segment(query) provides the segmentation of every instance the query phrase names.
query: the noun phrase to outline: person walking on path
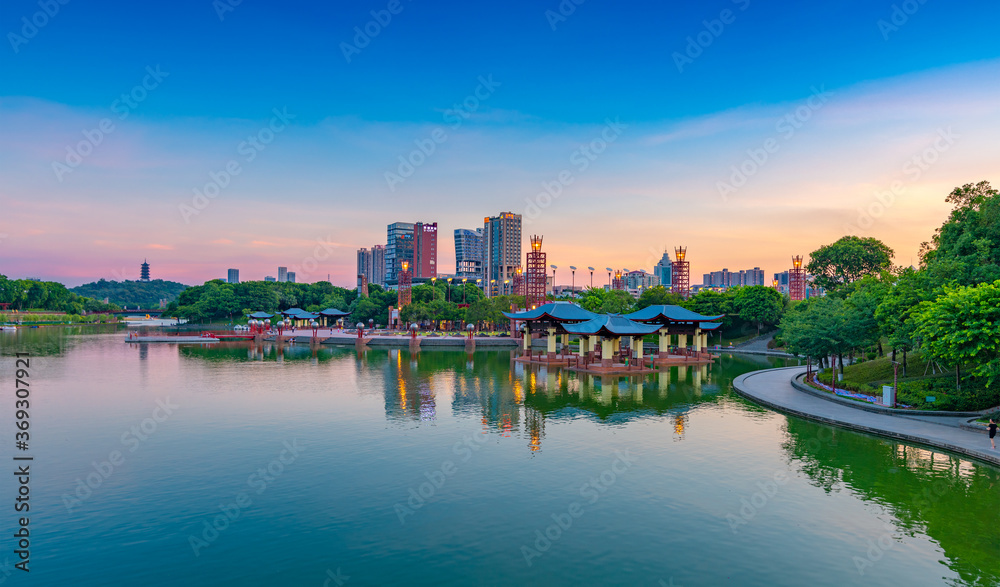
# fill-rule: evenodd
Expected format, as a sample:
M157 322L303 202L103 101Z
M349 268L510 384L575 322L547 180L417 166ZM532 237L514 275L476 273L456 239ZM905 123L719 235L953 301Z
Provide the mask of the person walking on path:
M993 450L996 450L995 442L995 438L997 431L998 426L994 418L991 418L988 426L989 432L989 437L991 441L991 446Z

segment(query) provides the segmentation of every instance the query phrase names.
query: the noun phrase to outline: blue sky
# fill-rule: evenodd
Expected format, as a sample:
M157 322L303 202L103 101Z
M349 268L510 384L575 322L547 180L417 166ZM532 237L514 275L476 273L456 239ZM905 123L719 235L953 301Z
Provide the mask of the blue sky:
M136 250L153 255L164 276L191 283L223 275L227 266L240 265L250 278L309 257L316 241L336 242L337 252L314 277L350 283L354 249L383 241L386 223L435 219L442 225L441 270L449 268L451 229L476 226L484 215L520 211L566 168L574 174L561 199L529 228L551 236L553 262L650 268L648 249L688 243L695 273L762 265L768 272L784 270L785 258L837 239L877 192L900 176L909 194L880 217L877 235L896 247L905 265L941 221L943 198L954 185L986 179L997 154L989 139L995 114L998 51L994 30L1000 8L994 3L895 2L779 3L748 0L697 3L521 2L478 4L400 0L390 21L348 63L342 49L391 2L242 2L222 14L211 0L148 4L70 0L47 19L37 1L9 0L0 7L0 129L0 172L7 180L0 190L0 272L79 281L136 273ZM775 134L781 148L735 198L719 197L719 186L753 149ZM110 116L116 127L77 168L57 179L51 166L89 130ZM231 160L241 163L241 173L190 223L176 211ZM963 136L918 177L907 179L902 168L910 154L923 152L941 129L957 123ZM412 177L390 189L384 176L440 127L448 136ZM628 128L586 171L567 162L575 151L600 136L609 118ZM295 116L251 163L237 150L243 139L268 125L275 107ZM776 134L774 122L801 107L817 87L836 96L811 113L793 138ZM158 66L166 75L121 121L110 107ZM447 125L448 109L475 94L483 76L498 83L455 128ZM813 226L801 234L762 235L768 220ZM46 23L21 43L22 17ZM55 249L73 251L60 265L51 258ZM690 56L679 72L676 54ZM757 249L732 244L755 239ZM705 46L688 52L698 35Z

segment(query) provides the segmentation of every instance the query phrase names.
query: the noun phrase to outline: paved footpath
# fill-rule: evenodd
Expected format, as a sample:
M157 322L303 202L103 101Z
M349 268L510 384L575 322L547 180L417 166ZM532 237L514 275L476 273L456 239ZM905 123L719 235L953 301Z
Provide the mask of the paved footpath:
M741 395L775 410L797 416L871 434L884 436L905 442L931 446L1000 466L1000 450L991 450L988 435L959 428L955 425L954 418L942 418L942 423L937 423L930 417L889 415L870 412L826 400L795 389L791 383L792 378L806 370L800 367L790 367L752 372L739 376L733 383L734 389Z

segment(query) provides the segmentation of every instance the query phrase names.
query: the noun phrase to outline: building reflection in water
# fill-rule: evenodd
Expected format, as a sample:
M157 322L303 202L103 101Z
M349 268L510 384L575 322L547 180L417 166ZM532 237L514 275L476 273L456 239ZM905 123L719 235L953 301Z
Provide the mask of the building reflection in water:
M710 366L676 366L651 374L627 376L579 373L560 368L512 362L508 352L463 353L439 351L412 353L404 349L387 350L388 359L383 368L386 419L396 422L424 422L436 419L436 394L452 392L450 409L454 415L473 417L481 425L483 433L494 433L501 437L519 437L525 439L529 452L542 450L547 421L586 417L608 424L618 424L634 420L659 417L670 423L671 428L663 431L675 440L683 440L690 424L690 411L699 404L717 402L720 385L714 380Z
M399 349L391 349L389 353L389 360L386 366L389 372L384 378L385 394L385 413L388 420L417 422L434 420L436 416L436 404L434 386L434 379L437 374L433 370L421 375L417 353L408 357L404 357L405 352Z

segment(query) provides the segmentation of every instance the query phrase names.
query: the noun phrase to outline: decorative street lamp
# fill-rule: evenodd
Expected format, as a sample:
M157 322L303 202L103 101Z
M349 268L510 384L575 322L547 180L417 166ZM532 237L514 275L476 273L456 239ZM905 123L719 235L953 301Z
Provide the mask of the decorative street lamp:
M593 287L593 273L595 269L594 267L588 267L588 268L590 272L590 284L591 290Z
M610 291L611 288L612 283L611 282L613 269L607 266L606 270L608 271L609 275L609 282L608 287Z
M463 278L462 280L463 284L463 294L462 303L465 304L466 302L466 286L467 278Z
M550 265L550 267L553 271L552 290L553 295L555 295L556 281L556 271L558 267L557 266L553 264L554 265Z
M571 295L575 295L575 271L578 269L574 266L570 266L571 272Z
M469 340L473 340L473 333L475 328L474 324L471 323L466 326L467 331L468 329Z
M446 301L450 302L450 295L452 279L454 278L449 277L447 279L446 300Z

